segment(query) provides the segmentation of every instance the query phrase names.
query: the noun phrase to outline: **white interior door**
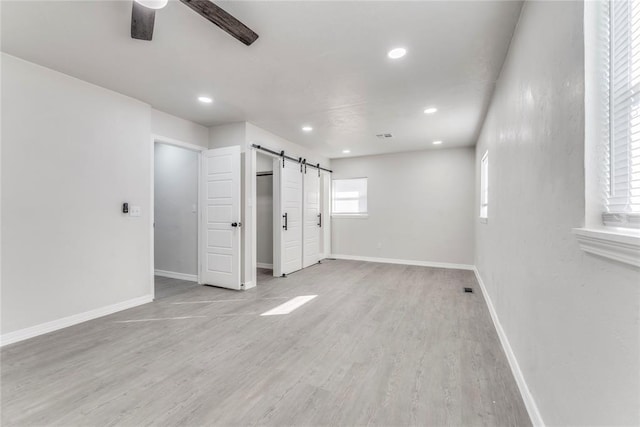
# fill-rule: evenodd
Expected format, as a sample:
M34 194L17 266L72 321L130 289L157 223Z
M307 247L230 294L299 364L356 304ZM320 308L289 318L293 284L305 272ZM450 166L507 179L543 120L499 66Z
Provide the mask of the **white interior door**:
M286 274L302 269L302 230L303 226L302 209L303 175L301 169L300 164L289 160L279 160L279 201L280 211L279 216L280 222L279 233L279 245L280 253L279 259L280 265L279 274Z
M303 269L317 263L320 259L320 229L321 225L320 212L320 181L318 171L312 168L306 168L304 175L304 193L303 199L304 219L303 242L304 240L303 251Z
M241 180L240 147L235 146L203 151L202 160L201 195L202 219L203 225L201 229L206 234L200 239L201 243L200 251L201 269L201 283L233 289L241 289L240 250L241 240Z

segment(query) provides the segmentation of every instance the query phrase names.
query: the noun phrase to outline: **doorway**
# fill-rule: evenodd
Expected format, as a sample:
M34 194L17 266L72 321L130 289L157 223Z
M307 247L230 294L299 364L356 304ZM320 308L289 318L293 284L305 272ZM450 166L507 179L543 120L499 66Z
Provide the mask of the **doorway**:
M256 256L257 262L257 283L260 284L273 277L273 258L274 253L273 240L274 225L273 218L273 194L274 189L273 168L273 157L261 153L257 153L256 160L256 240L257 252Z
M197 285L198 279L198 177L200 156L199 152L174 145L158 142L154 143L154 254L155 298L170 296Z

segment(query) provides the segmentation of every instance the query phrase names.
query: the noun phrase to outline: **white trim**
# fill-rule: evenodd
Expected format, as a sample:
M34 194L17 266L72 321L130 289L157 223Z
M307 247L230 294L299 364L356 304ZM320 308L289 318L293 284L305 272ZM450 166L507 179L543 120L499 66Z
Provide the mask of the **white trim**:
M241 285L242 290L247 290L257 286L255 281L249 281Z
M152 134L151 138L149 163L150 177L150 186L149 190L150 200L149 209L150 213L149 248L150 252L149 257L149 293L154 300L155 296L155 282L154 278L155 260L155 138Z
M241 203L241 214L244 224L242 228L241 256L244 261L244 270L242 278L245 283L245 290L255 286L257 279L257 151L245 148L244 153L244 187L240 192L244 194L244 198ZM244 205L244 210L242 210L242 203L243 201Z
M171 145L183 148L194 151L203 151L209 148L187 142L168 137L162 136L163 135L152 134L152 138L154 142L159 143Z
M616 230L598 229L576 228L573 231L582 250L589 253L638 267L640 267L640 231L630 230L624 232Z
M41 324L5 334L0 336L0 347L21 341L71 326L111 314L141 305L154 301L151 294L140 297L124 301L107 306Z
M496 311L477 268L474 265L473 270L484 297L487 306L499 338L522 397L530 418L534 426L546 426L539 411L536 403L529 389L523 374L504 330L501 325Z
M332 254L328 257L343 260L350 260L381 263L409 265L429 267L466 270L474 270L474 265L453 263L435 262L428 261L408 260L383 258L360 256L336 254Z
M279 158L274 157L273 162L273 204L272 202L273 213L273 277L282 277L282 263L281 235L280 228L282 224L281 219L281 198L280 185L282 165Z
M195 274L191 274L175 272L162 270L158 270L154 270L154 275L157 276L182 280L194 282L198 282L198 276Z
M273 269L273 263L266 263L256 262L257 268L269 269Z
M368 213L356 213L352 214L344 213L332 213L331 216L333 218L339 218L360 219L366 219L369 217Z

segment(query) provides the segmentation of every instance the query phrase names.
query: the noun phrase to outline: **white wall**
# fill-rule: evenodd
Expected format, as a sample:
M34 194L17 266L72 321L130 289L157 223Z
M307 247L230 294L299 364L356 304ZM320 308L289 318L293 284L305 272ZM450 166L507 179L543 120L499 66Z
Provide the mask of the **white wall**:
M155 135L205 147L208 147L209 139L209 128L175 116L153 109L151 111L151 132Z
M345 255L417 261L473 265L474 236L473 227L474 189L474 148L460 148L423 151L332 160L333 179L368 177L368 218L332 218L332 250L335 255Z
M188 274L197 275L197 240L198 226L197 222L198 184L198 166L199 156L197 152L165 144L155 144L154 191L154 235L155 269L165 271Z
M246 122L235 122L227 124L215 126L209 128L209 148L218 148L238 145L244 149L246 142Z
M2 335L9 333L126 301L151 298L152 283L150 252L150 174L151 160L150 137L150 107L138 101L2 53L2 257ZM135 218L121 213L122 202L141 207L142 217Z
M258 172L273 172L273 157L259 152L256 158L256 168Z
M477 146L476 166L485 150L489 149L489 224L476 224L476 264L522 372L546 425L640 425L640 273L637 269L586 254L580 250L571 230L585 222L583 4L579 2L525 2L520 19ZM480 198L476 193L476 208Z

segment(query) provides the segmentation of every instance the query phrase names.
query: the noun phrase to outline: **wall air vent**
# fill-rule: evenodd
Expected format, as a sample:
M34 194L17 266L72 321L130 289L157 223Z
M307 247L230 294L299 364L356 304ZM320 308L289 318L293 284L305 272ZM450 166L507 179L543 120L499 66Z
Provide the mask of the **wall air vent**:
M377 134L376 137L380 139L388 139L393 137L393 135L389 133L384 133L380 134Z

